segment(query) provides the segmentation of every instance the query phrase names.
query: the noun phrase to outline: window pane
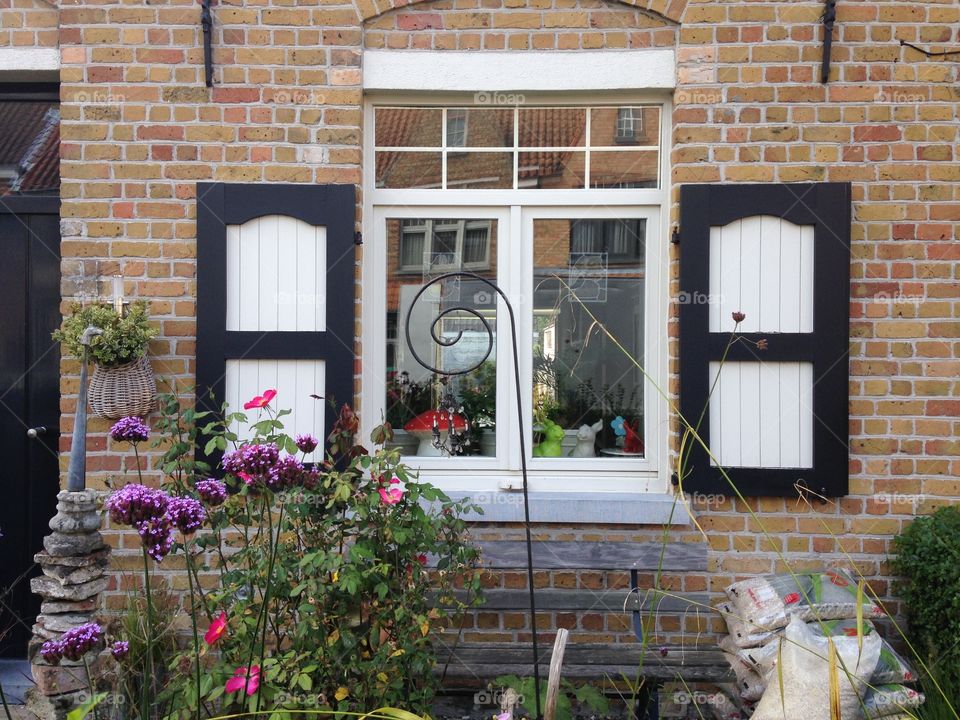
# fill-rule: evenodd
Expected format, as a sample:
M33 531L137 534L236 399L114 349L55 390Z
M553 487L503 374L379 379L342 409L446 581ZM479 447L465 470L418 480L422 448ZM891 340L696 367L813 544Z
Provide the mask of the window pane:
M442 396L449 392L468 424L468 444L461 454L495 456L496 390L495 353L496 331L496 297L482 281L465 278L449 278L432 285L414 304L414 299L424 284L444 273L466 268L496 283L497 222L485 219L387 219L388 264L387 269L387 376L386 417L397 432L396 444L407 455L439 455L432 445L432 420L426 413L436 408ZM449 377L443 385L441 378L419 363L408 345L406 328L408 312L410 316L410 338L417 355L433 367L452 373L478 367L467 374ZM403 263L417 241L422 245L419 272L413 273ZM448 345L440 345L431 338L431 327ZM433 322L446 311L435 328Z
M376 108L375 113L375 146L380 147L432 147L439 148L441 144L442 112L440 108Z
M439 188L442 180L442 154L438 152L377 151L376 156L376 187L381 188Z
M592 108L590 120L590 147L626 145L636 145L655 146L659 145L659 107L626 106L624 107L612 107Z
M530 108L519 110L519 147L583 147L585 140L586 108Z
M469 265L474 267L486 264L489 230L489 222L484 221L484 224L468 225L465 230L463 253L463 261L465 266Z
M490 188L509 189L513 187L513 154L497 152L448 152L447 157L447 189Z
M538 152L519 152L519 188L570 189L582 189L585 185L584 177L586 161L585 152L563 151L542 151Z
M4 100L0 102L0 195L36 193L55 194L60 185L60 155L60 113L58 103L50 101L26 101Z
M590 188L654 188L658 186L659 152L642 150L628 151L591 151Z
M447 111L446 145L449 147L466 147L466 110L462 109L451 109Z
M633 458L644 455L643 400L643 376L638 365L644 358L645 219L624 218L607 220L541 219L534 221L534 298L533 397L535 440L534 456L549 457L594 457Z
M426 228L425 221L417 220L404 220L402 224L402 232L400 236L399 263L402 268L411 269L421 269L424 259Z
M447 112L447 147L494 148L512 148L514 144L514 136L513 125L514 113L513 109L472 108L450 108ZM456 139L458 134L462 134L462 141L458 144L451 141Z

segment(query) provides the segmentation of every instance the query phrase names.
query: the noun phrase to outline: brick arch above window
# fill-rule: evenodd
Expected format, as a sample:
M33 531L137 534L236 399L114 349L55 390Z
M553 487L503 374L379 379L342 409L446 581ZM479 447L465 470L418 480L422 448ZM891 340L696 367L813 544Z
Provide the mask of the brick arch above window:
M689 0L615 0L615 4L622 4L642 10L661 19L666 23L679 24ZM356 0L356 6L358 14L363 23L396 10L400 10L432 0Z

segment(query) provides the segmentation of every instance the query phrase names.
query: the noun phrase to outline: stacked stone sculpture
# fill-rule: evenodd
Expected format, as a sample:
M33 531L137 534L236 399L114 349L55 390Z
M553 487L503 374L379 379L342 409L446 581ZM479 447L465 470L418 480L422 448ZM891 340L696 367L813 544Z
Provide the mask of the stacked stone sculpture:
M96 492L86 491L63 491L58 494L57 513L49 523L52 533L44 538L44 550L34 557L44 574L31 580L31 590L42 598L40 614L37 618L28 652L36 685L28 694L28 705L39 718L61 719L89 693L89 681L82 661L63 660L57 665L48 664L39 653L41 645L48 640L57 640L67 630L93 621L100 604L99 597L109 584L105 572L109 562L110 551L100 535L101 519ZM87 660L92 678L99 677L100 656L91 653Z

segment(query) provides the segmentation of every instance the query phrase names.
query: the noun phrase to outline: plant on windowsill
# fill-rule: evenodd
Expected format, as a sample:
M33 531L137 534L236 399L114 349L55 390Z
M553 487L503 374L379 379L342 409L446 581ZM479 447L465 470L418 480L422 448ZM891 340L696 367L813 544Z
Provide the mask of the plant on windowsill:
M411 381L406 371L400 372L394 371L388 374L387 385L387 398L386 421L393 428L394 438L388 445L389 449L399 449L402 455L415 455L419 441L402 428L414 418L433 407L432 396L432 378L423 382Z
M142 301L130 303L121 316L110 304L99 302L83 305L76 303L72 304L70 314L64 318L61 328L53 332L53 339L61 343L65 353L80 358L84 357L80 338L86 328L92 326L99 328L104 332L91 340L90 354L95 364L88 393L88 400L94 415L111 419L146 415L155 407L157 394L155 377L147 355L148 344L158 331L149 324L148 305Z
M496 369L494 361L487 361L460 381L459 399L466 416L470 421L471 447L484 456L496 455L495 429L496 425Z

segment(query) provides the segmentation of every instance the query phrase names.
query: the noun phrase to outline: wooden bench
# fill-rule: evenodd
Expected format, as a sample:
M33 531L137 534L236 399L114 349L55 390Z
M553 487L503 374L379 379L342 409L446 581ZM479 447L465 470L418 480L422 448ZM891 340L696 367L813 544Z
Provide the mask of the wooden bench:
M629 584L624 588L594 590L586 588L536 588L535 597L537 612L629 612L638 643L568 643L563 659L562 678L573 680L634 679L642 675L656 685L671 681L730 683L736 681L721 651L715 646L704 647L692 634L688 645L666 646L649 642L645 648L642 643L641 613L651 612L650 601L655 599L657 612L680 615L689 612L709 613L707 593L675 593L657 598L638 586L639 573L653 574L659 566L665 575L707 571L707 552L703 545L618 542L538 541L533 542L533 568L540 570L623 572ZM437 643L438 671L443 673L445 686L477 687L486 685L501 675L533 676L532 643L456 642L453 631ZM485 570L526 571L527 549L524 541L480 541L482 565ZM479 608L483 611L529 611L529 590L494 588L484 590L485 603ZM546 678L550 667L554 630L543 629L540 636L537 663L541 678Z

